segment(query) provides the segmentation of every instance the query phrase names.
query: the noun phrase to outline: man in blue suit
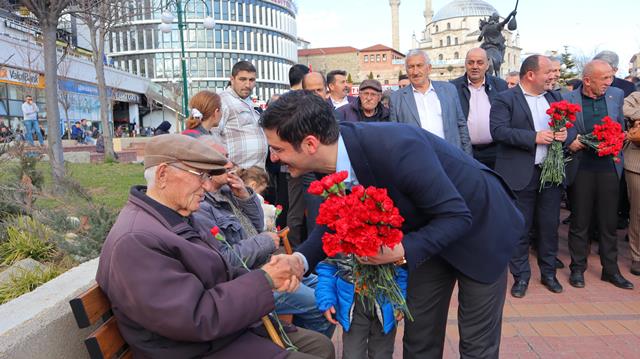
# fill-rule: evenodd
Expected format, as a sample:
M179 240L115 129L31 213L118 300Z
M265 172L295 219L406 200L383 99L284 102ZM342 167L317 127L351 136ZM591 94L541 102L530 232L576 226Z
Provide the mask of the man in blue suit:
M454 285L458 283L459 292L460 352L463 357L498 358L503 304L506 288L506 267L523 228L524 221L515 204L515 198L504 181L495 173L476 161L459 149L436 136L417 127L391 123L336 123L331 106L309 92L297 91L285 94L265 111L260 121L270 144L272 160L288 165L292 176L300 176L309 171L325 173L348 171L347 186L358 184L385 188L405 219L402 244L392 248L381 248L379 256L360 259L371 265L386 263L407 264L409 269L408 304L415 321L406 322L404 340L404 358L442 358L448 309ZM321 238L326 228L318 226L296 253L312 269L324 256Z
M427 53L421 50L410 50L405 60L405 67L412 86L407 86L393 93L390 99L390 121L410 124L424 129L430 132L463 150L469 154L473 154L467 124L467 120L463 113L457 94L456 88L451 83L430 80L431 65Z
M583 273L586 269L589 250L589 226L592 220L596 220L599 230L599 253L602 266L602 280L610 282L621 289L633 289L633 284L621 275L617 261L617 236L616 231L618 203L620 183L623 167L622 163L615 163L610 156L600 157L591 149L586 148L577 137L568 148L575 153L574 158L567 167L567 179L570 186L572 217L569 232L569 248L571 256L571 268L570 285L580 288L585 286ZM622 110L624 94L622 90L611 87L614 71L608 63L602 60L594 60L585 65L583 72L583 84L565 96L569 102L581 105L583 111L578 113L573 131L577 131L578 136L592 132L594 124L599 124L603 117L608 116L624 128L624 120Z
M567 129L555 133L549 129L549 115L545 113L551 103L562 100L558 93L545 91L553 80L553 71L550 59L541 55L532 55L524 60L520 70L520 84L501 93L494 99L490 112L490 128L493 139L498 144L495 169L506 181L518 197L518 206L525 218L526 224L516 251L509 267L514 278L511 295L518 298L525 297L531 275L529 260L530 237L529 233L534 223L538 241L537 252L542 284L555 294L564 291L556 276L556 258L558 247L558 232L560 206L562 189L560 185L547 185L540 191L541 167L551 143L555 140L565 142L567 138Z

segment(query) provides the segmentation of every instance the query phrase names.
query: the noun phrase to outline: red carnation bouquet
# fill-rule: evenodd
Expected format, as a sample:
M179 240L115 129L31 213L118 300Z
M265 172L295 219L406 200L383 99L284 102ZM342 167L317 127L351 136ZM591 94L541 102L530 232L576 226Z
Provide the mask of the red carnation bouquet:
M595 124L593 131L589 134L579 137L579 141L583 144L595 150L599 157L611 156L616 163L620 162L620 158L618 156L623 147L624 141L624 134L622 130L622 126L617 122L613 120L608 116L606 116L601 120L601 124Z
M371 265L363 264L355 258L373 256L379 254L383 246L393 248L402 241L403 234L400 228L404 220L386 190L370 186L366 188L359 185L352 187L351 192L347 193L344 181L348 176L346 170L323 177L321 180L312 182L308 190L311 194L322 196L326 200L320 205L316 223L327 226L328 230L322 237L324 251L330 258L342 253L350 258L349 263L352 269L356 291L362 300L366 297L368 305L373 305L376 301L387 300L393 304L396 309L404 312L407 318L411 319L403 294L395 280L395 264Z
M554 186L562 184L565 177L565 164L566 160L564 154L561 141L554 140L549 147L547 155L542 165L542 170L540 180L540 191L548 184ZM568 129L573 127L573 123L576 119L576 113L581 111L581 107L577 104L573 104L565 100L551 103L549 108L546 112L550 117L549 126L552 131L556 132L560 131L563 127Z

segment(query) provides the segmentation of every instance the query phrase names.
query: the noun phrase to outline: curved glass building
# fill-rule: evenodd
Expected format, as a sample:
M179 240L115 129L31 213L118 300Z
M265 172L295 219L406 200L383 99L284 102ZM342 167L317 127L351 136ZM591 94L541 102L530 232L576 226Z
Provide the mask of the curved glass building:
M257 85L254 93L259 99L268 100L273 93L280 93L289 88L288 69L297 61L296 28L296 4L291 0L260 1L256 0L189 0L185 8L185 22L184 39L189 95L205 89L220 92L226 87L233 64L241 60L251 61L257 69ZM108 36L107 55L114 65L129 72L150 78L154 81L174 88L180 93L182 79L180 34L178 28L175 0L137 0L136 5L140 8L131 10L135 15L133 19L116 27ZM170 11L175 17L172 32L164 33L159 30L161 12ZM216 24L214 29L206 29L201 22L208 15L205 1ZM143 11L143 9L155 9L152 11Z

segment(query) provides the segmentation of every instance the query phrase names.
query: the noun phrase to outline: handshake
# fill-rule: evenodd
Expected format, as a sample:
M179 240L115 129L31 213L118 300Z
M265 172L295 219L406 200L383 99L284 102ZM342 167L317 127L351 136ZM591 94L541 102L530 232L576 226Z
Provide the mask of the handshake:
M300 281L304 273L304 267L302 259L296 255L288 255L283 254L272 256L270 261L261 268L263 271L269 275L273 282L274 290L280 292L294 292L300 286Z

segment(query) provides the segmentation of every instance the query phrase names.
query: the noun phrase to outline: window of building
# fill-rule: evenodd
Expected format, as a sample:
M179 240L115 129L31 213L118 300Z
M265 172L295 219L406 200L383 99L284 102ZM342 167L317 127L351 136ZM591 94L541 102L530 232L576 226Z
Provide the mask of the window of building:
M439 28L437 24L435 27L435 31L436 33L439 32Z
M368 55L364 55L364 61L365 63L368 62Z
M450 30L451 28L451 24L449 23L447 23L447 30Z
M439 42L440 47L444 46L443 45L443 41L444 40L440 39Z
M382 56L382 62L386 62L387 60L387 56L388 55L384 54Z
M439 54L438 56L438 60L442 61L443 59L443 54Z
M376 62L380 62L380 56L378 53L376 56Z
M456 52L454 54L454 59L459 59L459 54L460 53Z
M451 45L451 37L449 36L447 36L447 46Z

